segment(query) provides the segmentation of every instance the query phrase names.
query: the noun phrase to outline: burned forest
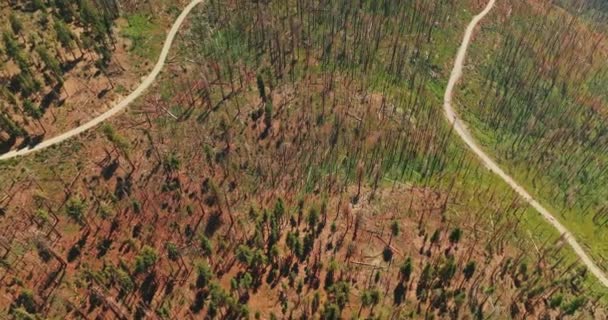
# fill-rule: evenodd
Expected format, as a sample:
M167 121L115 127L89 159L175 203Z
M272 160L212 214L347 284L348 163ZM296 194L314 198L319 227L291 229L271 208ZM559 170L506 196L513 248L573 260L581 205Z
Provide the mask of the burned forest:
M126 96L158 66L163 67L153 83L120 113L84 132L27 155L6 157L0 165L0 319L605 319L608 315L607 290L561 234L466 147L444 116L444 93L467 27L488 3L480 0L261 0L149 1L38 0L3 2L0 12L39 25L46 18L50 28L15 30L8 19L1 46L0 145L7 152L37 145L30 136L46 141L101 115ZM608 84L607 9L600 0L498 0L476 28L453 102L473 135L490 155L562 221L602 271L608 268L607 226ZM65 92L67 80L91 87L94 94ZM65 105L37 106L53 89ZM72 112L64 106L73 106L89 117L63 119ZM54 33L30 43L36 30ZM68 33L63 44L56 23ZM29 82L38 88L24 92ZM85 45L88 36L99 40Z

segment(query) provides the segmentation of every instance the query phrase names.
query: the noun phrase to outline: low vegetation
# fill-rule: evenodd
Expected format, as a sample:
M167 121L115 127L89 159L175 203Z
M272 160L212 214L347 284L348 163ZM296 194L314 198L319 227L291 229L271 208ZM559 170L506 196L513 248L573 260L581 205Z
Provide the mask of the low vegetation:
M497 16L508 18L499 28L489 28L480 35L479 46L473 49L474 71L467 76L460 97L465 117L477 132L477 137L495 154L498 161L506 166L516 179L526 184L529 190L543 201L588 248L595 261L606 270L608 254L607 238L608 190L605 186L608 176L608 119L606 111L608 100L605 88L608 83L608 66L605 62L608 55L607 39L600 23L595 21L604 15L593 1L581 8L573 1L563 1L565 7L537 6L526 3L504 3ZM569 15L564 8L572 12L587 12L583 17Z
M525 318L557 319L606 317L603 292L553 231L529 208L461 145L443 118L441 104L444 85L463 30L477 6L467 2L425 1L309 1L265 2L209 0L193 14L175 46L175 57L155 86L128 114L115 118L88 135L31 157L0 164L0 223L5 232L0 239L1 304L6 317L160 319L242 319L312 318L335 319L444 318L448 319Z

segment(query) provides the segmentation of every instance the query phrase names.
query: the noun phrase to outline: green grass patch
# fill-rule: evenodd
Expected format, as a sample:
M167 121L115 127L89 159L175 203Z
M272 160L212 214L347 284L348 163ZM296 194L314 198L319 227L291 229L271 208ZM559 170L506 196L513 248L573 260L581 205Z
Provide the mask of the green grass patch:
M162 28L154 19L142 14L135 14L126 17L127 21L127 25L122 29L121 34L132 42L129 50L137 56L153 61L157 58L161 50L164 40L164 33Z

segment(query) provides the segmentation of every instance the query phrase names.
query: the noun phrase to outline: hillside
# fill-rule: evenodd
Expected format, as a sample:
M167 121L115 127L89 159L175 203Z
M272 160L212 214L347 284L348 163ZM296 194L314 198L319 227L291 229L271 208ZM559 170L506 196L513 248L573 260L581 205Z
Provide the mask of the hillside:
M605 292L555 230L468 150L445 119L442 106L444 92L466 25L486 4L482 1L363 1L281 1L209 0L197 6L181 27L166 64L153 85L122 114L77 137L32 154L0 162L0 296L0 318L15 319L505 319L601 319L607 317ZM557 42L555 51L540 51L556 40L529 10L542 17L548 12L573 17L578 14L555 5L537 6L539 1L501 1L482 24L471 45L471 55L458 91L458 108L487 149L503 157L507 139L488 140L483 137L507 136L506 129L521 130L511 117L541 116L552 104L533 94L544 73L531 73L539 66L559 66L555 79L588 88L588 96L573 88L543 96L568 94L574 101L546 115L548 125L573 129L550 144L543 137L524 143L563 153L568 144L600 136L562 122L579 120L587 112L574 109L567 118L555 116L602 94L599 86L592 88L603 68L601 51L580 40L576 52L587 52L595 63L577 64L565 41ZM141 41L137 26L152 26L140 18L166 2L151 3L123 2L112 34L126 42L124 69L153 62L165 36L149 36L157 41ZM572 195L573 207L590 206L584 190L597 193L597 202L606 190L600 183L588 185L602 167L598 161ZM605 155L600 139L570 153L570 163L589 154ZM499 162L512 168L513 158L537 159L522 143ZM562 168L528 164L546 186L555 181L545 173ZM186 3L176 10L167 8L157 26L169 25ZM547 203L562 206L542 189L532 189ZM580 27L599 24L591 16L581 14ZM522 40L530 41L526 55L513 51ZM492 83L504 84L504 91L482 90ZM605 123L599 117L588 125L595 130ZM109 80L101 75L81 83ZM502 97L512 89L517 93L511 100ZM73 126L54 127L54 134ZM16 120L19 113L5 112Z
M606 270L608 254L606 221L608 189L605 182L608 178L608 97L605 89L608 82L608 38L602 23L603 11L596 11L598 3L591 1L589 6L574 6L586 2L564 1L562 6L532 6L528 4L503 4L495 21L501 21L484 30L478 40L479 46L472 49L472 71L465 77L459 97L465 119L477 133L476 137L486 146L516 179L528 186L528 190L549 206L556 215L584 244L598 264ZM583 16L572 16L571 12L582 12Z
M158 47L149 43L160 39L164 36L163 25L173 19L170 11L151 19L150 10L164 8L156 1L150 1L148 9L135 7L127 2L121 5L113 1L95 2L87 0L77 1L15 1L3 2L0 6L0 15L7 18L2 28L2 41L0 45L0 81L1 87L0 148L2 152L36 145L41 141L74 127L109 108L114 102L137 85L141 76L147 71L149 63L156 58Z

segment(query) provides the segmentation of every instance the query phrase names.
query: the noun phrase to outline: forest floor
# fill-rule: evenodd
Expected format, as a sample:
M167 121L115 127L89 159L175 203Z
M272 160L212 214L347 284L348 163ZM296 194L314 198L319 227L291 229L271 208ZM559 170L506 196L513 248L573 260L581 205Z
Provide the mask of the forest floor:
M171 26L184 4L183 1L168 4L152 1L148 5L125 8L124 16L117 19L114 26L114 41L111 61L104 74L96 65L98 57L94 52L57 47L57 53L61 59L65 74L62 86L51 87L47 84L42 88L40 97L33 97L34 104L40 104L40 108L46 110L39 121L32 121L19 112L8 112L16 121L23 124L28 133L27 137L19 137L13 140L0 135L0 159L5 159L19 150L34 149L46 140L62 135L109 111L130 92L134 91L151 71L154 63L161 53L162 45L166 35L166 27ZM38 46L51 45L48 41L54 38L53 31L41 31L38 20L42 20L40 12L25 12L15 11L24 25L24 30L37 30L19 38L20 44L30 53ZM3 66L5 72L3 76L6 81L20 71L17 65L9 59ZM8 17L12 10L10 6L0 7L0 15ZM36 60L36 55L30 54L30 58L40 66L41 62ZM75 27L72 32L79 35L83 30ZM16 110L18 106L13 106L11 110ZM179 5L179 11L174 9Z
M480 14L475 16L467 28L452 71L448 85L446 89L444 107L448 121L453 124L458 134L469 147L483 162L489 169L497 174L532 206L554 227L563 235L575 252L592 272L604 285L608 287L608 279L604 274L587 255L584 250L568 230L558 221L554 218L552 214L541 205L521 186L501 169L477 144L466 128L459 120L451 105L454 87L461 76L467 49L476 26L490 11L494 6L496 0L491 0ZM27 148L16 150L0 155L0 160L5 160L35 152L60 143L84 132L96 126L125 109L131 103L141 96L155 80L164 66L175 37L182 24L192 9L197 5L203 2L203 0L193 0L184 9L174 23L165 40L156 64L150 73L138 87L128 96L100 115L77 127L44 141L32 148Z
M608 287L608 278L587 254L569 230L563 225L544 207L528 193L524 187L519 184L509 175L481 149L464 124L460 120L454 110L452 104L453 92L457 82L462 77L463 71L463 67L469 43L476 26L490 11L495 6L496 0L490 0L484 10L472 20L466 31L462 45L459 50L455 63L445 94L444 104L445 114L448 120L453 126L456 132L467 145L482 161L487 168L498 175L522 197L527 202L539 212L565 239L572 248L576 254L587 267L604 286Z
M184 21L192 9L198 4L203 2L203 0L194 0L187 6L186 6L180 15L175 21L167 36L156 64L152 70L135 90L125 98L121 100L110 109L98 116L79 126L40 143L31 148L27 147L19 150L16 150L0 155L0 160L5 160L24 155L41 150L60 143L70 138L80 134L94 127L120 112L144 93L157 77L164 66L176 34Z
M305 107L321 104L311 98L320 96L324 78L314 73L300 83L279 84L271 92L275 115L269 119L270 135L262 138L263 121L251 118L261 103L252 74L242 70L245 86L241 86L235 98L226 98L222 91L231 89L226 80L215 81L208 108L191 93L201 88L200 74L212 77L214 72L193 68L189 58L186 62L168 63L148 94L134 101L128 113L108 120L108 125L27 158L15 158L0 164L0 187L7 194L17 194L7 212L23 219L29 218L30 206L48 204L59 216L57 228L62 237L50 247L69 259L65 278L55 297L70 297L65 305L91 316L107 317L113 311L96 307L94 298L102 296L111 309L134 308L149 279L154 281L152 297L145 304L145 313L167 314L167 318L198 318L189 307L201 291L195 288L193 266L206 261L220 271L216 279L226 289L242 276L243 266L233 255L238 244L247 244L257 220L250 215L271 212L275 197L284 197L292 221L302 209L298 199L314 212L324 200L324 184L339 185L338 170L322 161L328 154L327 137L332 136L332 120L315 124L314 114ZM434 183L424 176L403 182L397 174L375 175L378 190L364 186L359 201L351 205L346 197L358 193L352 180L346 179L344 197L329 192L328 211L335 223L321 231L307 262L297 262L286 246L279 249L293 270L286 268L290 281L276 281L252 291L248 304L253 311L281 313L280 295L297 305L308 305L322 289L306 285L304 291L290 290L305 271L314 269L317 253L323 263L339 262L339 278L352 283L351 301L342 318L361 313L386 319L395 309L414 310L421 307L414 288L423 287L413 280L408 282L405 306L390 305L391 290L399 277L399 262L412 255L416 274L429 262L443 269L445 256L454 255L459 266L472 259L479 261L479 276L469 283L458 273L452 286L469 288L467 296L486 299L489 318L524 306L510 303L510 295L524 297L538 279L553 281L563 275L560 268L575 260L569 249L551 255L551 242L559 235L514 193L510 204L511 189L483 167L453 134L448 139L471 163L470 175L449 167L460 160L453 156L441 171L443 183ZM371 89L367 98L343 80L339 72L334 95L339 101L332 113L338 114L348 107L342 139L355 128L363 129L364 140L373 146L392 140L387 128L399 125L400 113L391 114L389 106L396 100ZM124 273L137 258L136 251L144 245L166 252L169 244L178 244L188 267L184 281L181 268L174 273L176 264L164 254L151 277L129 276L140 289L125 298L116 283L106 284L104 279L114 268ZM446 42L446 59L440 63L443 68L433 85L432 106L441 111L440 101L462 29L469 20L468 10ZM203 228L205 235L219 207L224 225L212 238L215 250L209 260L195 252L196 244L184 240ZM26 286L15 280L6 290L11 292L0 305L8 305L19 290L44 281L50 262L33 271L25 270L13 278L24 279ZM75 197L89 204L87 228L66 218L64 203ZM370 310L357 304L363 291L371 286L382 288L386 304ZM208 180L218 183L225 199L210 207L209 196L198 194ZM284 222L284 229L304 234L314 229L304 226L311 214L300 223ZM105 129L111 126L125 138L127 147L110 139ZM447 234L456 227L463 229L463 239L454 246ZM499 271L514 258L513 277L498 277ZM396 220L404 231L393 239L387 226ZM512 222L512 207L521 208L524 223ZM395 256L394 263L381 258L388 244ZM187 108L189 99L201 104L192 117ZM62 314L61 300L53 298L52 312ZM438 111L433 127L448 128ZM174 49L193 51L179 45L188 37L177 36ZM534 228L542 224L551 234L538 235ZM533 273L528 277L519 262L525 260ZM236 216L235 229L228 227L228 214ZM548 293L533 302L540 306L553 294ZM206 221L198 229L199 205ZM345 162L356 154L340 151ZM118 200L121 188L128 190L129 196ZM509 245L515 236L521 252ZM321 268L318 279L327 278L326 268ZM438 132L412 131L423 137ZM311 95L298 100L298 94L312 90ZM179 286L167 279L179 274ZM362 155L374 154L365 143ZM410 164L418 161L416 154L407 157ZM34 250L25 257L38 261ZM345 104L340 95L354 98ZM98 283L88 289L80 283ZM359 141L345 140L348 147Z
M606 107L605 90L596 90L605 87L605 58L608 53L606 33L591 20L583 18L575 19L566 8L537 5L534 9L521 11L506 3L498 2L490 17L475 37L475 44L469 49L465 78L455 93L454 104L471 135L481 149L492 156L492 160L535 200L551 213L556 222L540 223L541 229L567 230L569 235L577 240L580 248L604 274L608 271L608 231L596 217L601 217L606 197L605 174L601 173L608 158L604 143L593 143L585 128L589 127L598 132L603 132L606 122ZM568 43L575 43L575 49L564 49L556 54L544 49L547 45L531 45L538 36L524 32L540 20L534 16L548 16L547 20L556 25L563 20L572 19L571 33L549 32L562 38L561 48L566 48ZM567 67L578 72L559 73L560 90L553 90L546 103L530 97L529 92L543 92L538 87L550 82L545 75ZM533 85L531 78L516 71L506 77L497 75L496 70L530 70L539 60L553 55L561 57L545 64L537 84ZM510 59L508 37L522 37L525 49L520 52L514 66L508 67L505 61ZM529 112L522 124L514 118L523 110ZM504 99L507 91L515 97L510 104ZM557 143L553 145L548 137L555 133ZM548 216L540 214L537 219L547 221ZM574 136L577 143L565 143ZM514 143L517 137L523 137L523 142ZM595 159L586 165L582 159ZM491 95L484 94L490 86ZM547 118L543 120L541 114L546 114ZM553 30L545 26L543 30ZM569 116L559 117L569 112ZM591 44L597 45L590 50ZM517 79L512 82L506 79Z

